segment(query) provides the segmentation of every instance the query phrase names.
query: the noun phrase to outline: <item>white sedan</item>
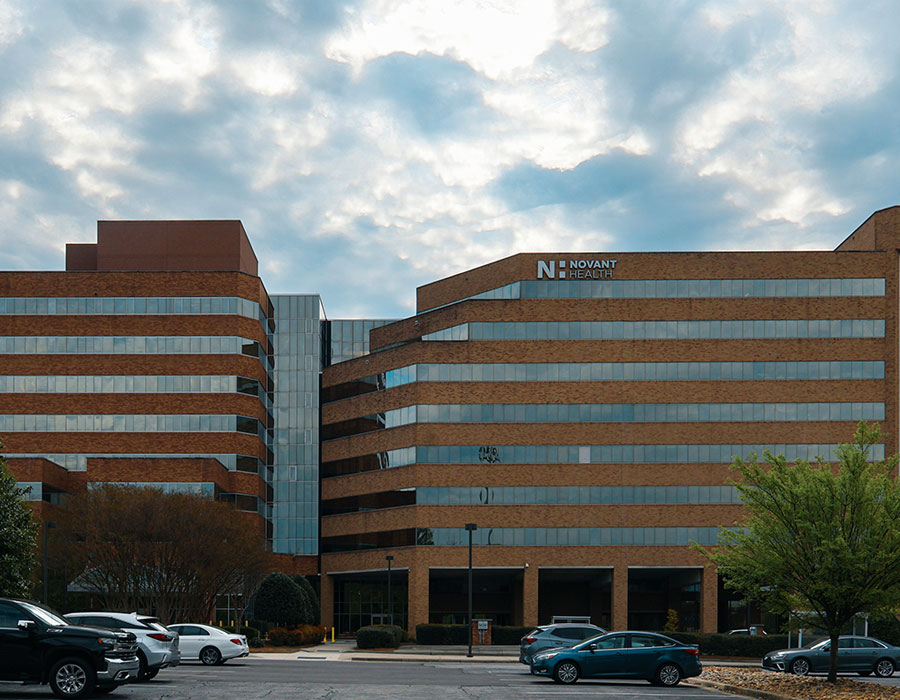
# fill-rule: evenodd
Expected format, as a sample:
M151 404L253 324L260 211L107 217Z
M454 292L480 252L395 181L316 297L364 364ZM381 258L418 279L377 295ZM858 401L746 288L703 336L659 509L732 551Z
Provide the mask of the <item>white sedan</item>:
M173 624L167 628L178 633L180 640L181 661L187 660L198 659L205 665L215 665L223 663L229 659L243 657L249 655L249 647L245 636L231 633L226 630L211 625L193 624Z

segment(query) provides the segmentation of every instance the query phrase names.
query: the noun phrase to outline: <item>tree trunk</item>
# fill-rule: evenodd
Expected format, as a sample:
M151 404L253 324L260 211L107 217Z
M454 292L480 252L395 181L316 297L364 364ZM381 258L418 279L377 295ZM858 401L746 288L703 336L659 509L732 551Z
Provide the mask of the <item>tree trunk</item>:
M838 645L839 647L839 633L832 633L830 636L830 653L829 668L827 682L832 683L836 683L837 677Z

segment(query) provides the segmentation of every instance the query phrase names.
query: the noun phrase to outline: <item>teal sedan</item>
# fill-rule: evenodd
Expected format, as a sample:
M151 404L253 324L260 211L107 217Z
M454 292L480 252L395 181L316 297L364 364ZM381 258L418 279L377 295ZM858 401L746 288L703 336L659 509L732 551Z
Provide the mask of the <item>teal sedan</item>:
M580 678L643 679L655 685L670 687L677 685L681 679L700 675L702 669L697 646L685 644L660 634L634 631L624 631L601 635L569 647L544 650L534 655L530 666L532 674L549 677L558 683L572 684Z

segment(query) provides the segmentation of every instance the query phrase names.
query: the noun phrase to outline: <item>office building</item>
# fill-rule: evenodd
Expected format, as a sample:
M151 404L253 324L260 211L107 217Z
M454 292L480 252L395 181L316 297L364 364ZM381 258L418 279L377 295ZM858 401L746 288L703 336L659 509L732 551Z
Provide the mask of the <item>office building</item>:
M833 251L518 254L418 288L416 315L402 320L329 321L318 294L267 296L240 222L99 222L97 244L69 247L66 272L0 274L1 433L13 472L49 505L85 482L116 481L188 489L233 502L265 533L281 570L321 576L323 622L342 631L391 620L413 630L417 623L464 621L469 534L473 537L474 611L509 626L546 623L554 616L588 617L603 627L660 629L672 608L685 628L712 631L745 626L745 608L689 543L714 544L719 527L738 522L742 509L730 481L731 458L769 449L793 459L831 458L836 445L850 440L858 419L881 423L888 435L873 457L898 452L898 263L900 206L876 212Z

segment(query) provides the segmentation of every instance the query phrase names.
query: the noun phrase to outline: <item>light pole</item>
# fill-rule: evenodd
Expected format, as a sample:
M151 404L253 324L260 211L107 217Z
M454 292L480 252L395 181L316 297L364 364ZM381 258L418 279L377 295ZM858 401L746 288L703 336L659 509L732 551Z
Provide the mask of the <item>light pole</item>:
M393 625L391 590L391 563L394 558L392 555L386 555L388 569L387 570L387 596L388 606L389 624Z
M465 528L468 533L468 648L467 657L472 657L472 642L473 638L472 627L473 606L472 599L473 592L472 573L472 547L473 531L477 530L477 524L473 523L466 523Z

